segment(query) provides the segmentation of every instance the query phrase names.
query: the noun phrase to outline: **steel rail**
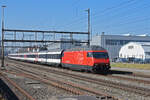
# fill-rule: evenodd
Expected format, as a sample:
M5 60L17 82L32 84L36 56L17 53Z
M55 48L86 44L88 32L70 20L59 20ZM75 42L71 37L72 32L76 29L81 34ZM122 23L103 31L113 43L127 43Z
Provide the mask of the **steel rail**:
M114 76L110 75L112 76L108 75L108 77L121 79L124 80L132 81L141 83L150 84L150 81L138 79L133 78L129 78L120 76Z
M86 93L79 91L73 88L66 87L61 84L57 82L54 82L54 79L50 78L52 79L49 78L49 80L45 78L47 77L41 77L43 78L39 77L40 76L36 73L32 72L22 69L20 71L20 68L16 66L14 66L18 68L14 70L17 70L22 73L19 74L12 71L7 71L9 70L5 71L11 74L14 74L18 76L24 76L24 77L36 80L40 81L44 83L49 84L55 87L63 89L77 95L85 95Z
M138 79L125 77L121 76L117 76L107 75L108 76L107 77L119 79L131 81L143 83L148 84L150 84L150 81L146 80ZM150 78L150 76L148 75L134 74L132 75L127 75L130 76L137 77ZM106 76L106 75L97 74L95 75L102 76ZM91 76L93 74L92 72ZM21 62L16 62L19 63ZM32 67L33 67L33 66L32 65ZM56 69L56 71L57 71L57 70ZM89 74L90 74L90 73L89 72Z
M120 83L115 83L111 81L100 79L95 79L84 76L81 76L69 73L63 72L56 70L43 70L45 71L57 74L59 73L59 75L67 76L78 79L94 83L102 85L111 87L120 89L125 90L131 92L135 92L135 93L147 96L150 96L150 93L147 91L150 91L150 89L148 89L140 87L133 86L127 85ZM42 69L41 67L40 70Z
M13 81L9 78L7 76L6 78L6 74L5 76L2 72L0 72L1 75L6 81L7 79L7 83L8 82L11 84L18 90L28 98L31 100L36 100L24 90L20 87Z
M113 100L117 100L119 99L112 96L110 96L99 91L95 90L94 89L83 86L82 86L69 82L57 80L49 77L45 78L47 77L42 77L42 79L52 80L58 82L62 84L64 84L77 88L82 90L87 91L90 93L97 94L95 95L103 96L107 98L113 98ZM39 77L39 74L36 73L31 71L28 71L25 69L22 68L15 65L13 66L17 67L17 71L19 68L21 72L21 70L24 71L26 70L28 72L29 72L28 75L29 73L36 74L36 78L37 76L38 75ZM21 66L20 64L19 66ZM26 72L26 74L27 74L27 73Z
M21 76L32 79L40 81L44 83L49 84L58 88L65 89L63 90L69 91L74 94L79 95L83 95L86 93L82 92L81 92L75 89L71 88L65 87L62 85L52 81L48 80L45 79L45 77L41 78L36 75L37 76L29 74L28 74L24 72L20 73L17 73L13 71L5 71L8 73L13 74L17 76ZM15 68L15 70L16 70L16 69Z
M45 70L42 68L38 68L39 70L43 69L45 71L51 72L57 74L59 74L72 77L72 78L76 78L82 80L88 81L91 82L96 82L94 83L99 84L107 86L116 88L131 92L135 92L135 93L147 96L150 96L149 92L147 91L150 91L150 90L145 88L133 86L125 85L126 84L115 83L107 80L97 79L89 78L85 76L80 76L73 74L68 73L56 70L52 70L52 69L49 70L45 69ZM28 63L28 66L32 67L34 66L30 66ZM27 65L27 63L25 64L24 62L24 65Z

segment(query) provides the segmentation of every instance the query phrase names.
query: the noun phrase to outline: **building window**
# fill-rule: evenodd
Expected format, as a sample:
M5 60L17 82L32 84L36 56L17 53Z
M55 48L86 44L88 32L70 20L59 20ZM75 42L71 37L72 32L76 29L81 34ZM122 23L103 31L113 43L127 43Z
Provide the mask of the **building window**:
M128 49L133 49L135 47L133 46L128 46Z
M106 39L105 43L106 41L106 45L122 45L126 44L130 42L150 42L150 41L138 40L118 40L110 39Z
M122 57L122 54L120 54L120 57Z
M150 55L150 52L145 52L146 55Z
M106 45L123 45L131 41L127 40L116 40L106 39Z

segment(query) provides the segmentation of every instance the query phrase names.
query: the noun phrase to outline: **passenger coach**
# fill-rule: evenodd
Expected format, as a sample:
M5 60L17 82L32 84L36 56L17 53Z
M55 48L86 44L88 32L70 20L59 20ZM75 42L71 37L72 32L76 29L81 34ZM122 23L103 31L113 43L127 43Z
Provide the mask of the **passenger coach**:
M23 53L9 54L8 57L9 58L17 60L25 61L30 62L38 63L51 65L56 66L60 66L61 64L61 59L62 51L64 50L54 50L50 51L39 52L33 53Z

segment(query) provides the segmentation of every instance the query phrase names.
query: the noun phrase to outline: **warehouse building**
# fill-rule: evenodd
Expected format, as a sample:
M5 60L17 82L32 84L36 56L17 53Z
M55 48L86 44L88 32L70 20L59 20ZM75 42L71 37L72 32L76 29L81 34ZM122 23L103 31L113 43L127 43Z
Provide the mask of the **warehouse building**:
M86 44L82 43L79 43L82 41L77 40L73 40L73 41L74 42L66 43L61 42L63 43L57 43L53 42L48 44L47 47L48 50L55 49L68 49L73 48L77 46L81 46ZM61 38L61 41L72 41L71 39L69 39ZM58 39L58 41L59 41L59 40Z
M128 35L106 35L103 33L104 34L93 36L90 44L91 45L97 45L101 46L107 50L109 54L110 60L113 61L117 58L119 57L119 52L122 46L130 42L150 42L150 36L140 35L142 36L138 35L140 36Z
M150 42L131 42L127 44L123 46L122 46L119 52L119 58L132 59L140 59L145 60L146 59L150 59Z

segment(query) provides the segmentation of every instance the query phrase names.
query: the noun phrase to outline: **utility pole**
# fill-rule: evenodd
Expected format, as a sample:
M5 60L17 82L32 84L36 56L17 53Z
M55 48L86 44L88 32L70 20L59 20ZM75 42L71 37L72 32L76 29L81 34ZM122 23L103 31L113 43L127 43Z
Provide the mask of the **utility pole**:
M88 46L90 46L90 9L89 8L86 10L84 10L88 12Z
M1 35L2 37L1 41L2 39L1 44L1 56L2 54L1 61L1 67L4 68L4 8L7 6L2 6L2 34Z

